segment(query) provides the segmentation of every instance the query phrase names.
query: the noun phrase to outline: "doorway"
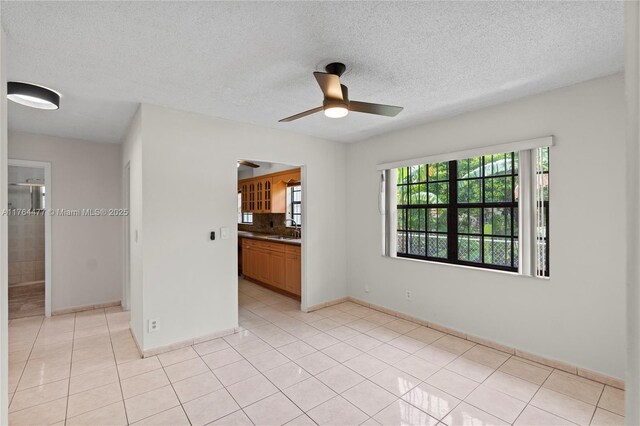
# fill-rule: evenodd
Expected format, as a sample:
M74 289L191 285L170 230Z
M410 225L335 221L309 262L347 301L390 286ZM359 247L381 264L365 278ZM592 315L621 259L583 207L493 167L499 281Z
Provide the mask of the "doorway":
M124 278L123 282L124 284L122 306L124 310L129 311L130 307L131 279L131 247L130 224L130 163L127 163L124 170L124 208L129 213L125 215L124 232Z
M52 279L51 268L51 213L51 168L50 163L34 161L9 159L8 165L8 289L9 319L14 319L40 315L51 316Z
M304 167L290 164L242 159L237 162L238 226L238 254L239 306L253 303L256 295L268 292L270 300L288 300L288 305L303 311L306 307L304 269L305 252L304 248L306 219L305 210L305 192ZM240 323L244 319L241 314Z

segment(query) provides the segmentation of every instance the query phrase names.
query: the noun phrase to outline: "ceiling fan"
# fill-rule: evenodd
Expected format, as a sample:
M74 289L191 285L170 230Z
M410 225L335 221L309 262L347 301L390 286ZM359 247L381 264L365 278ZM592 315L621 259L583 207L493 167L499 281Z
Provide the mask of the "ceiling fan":
M340 118L346 116L350 111L394 117L404 109L402 107L378 104L356 101L350 101L348 97L348 88L340 83L340 77L346 69L345 64L336 62L328 64L325 68L327 72L315 72L313 73L324 95L323 105L301 113L279 120L279 122L289 122L313 114L317 112L324 111L325 116L332 118Z
M246 160L238 160L237 163L237 167L239 167L241 165L247 166L253 168L258 168L261 166L257 164Z

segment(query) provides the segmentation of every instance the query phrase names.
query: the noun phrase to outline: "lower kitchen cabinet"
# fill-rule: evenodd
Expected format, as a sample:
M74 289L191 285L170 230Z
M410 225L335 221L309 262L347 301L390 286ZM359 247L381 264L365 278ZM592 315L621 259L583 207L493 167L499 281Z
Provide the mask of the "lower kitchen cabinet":
M293 247L289 250L288 246L285 255L285 275L286 279L285 284L285 290L296 295L301 295L301 264L300 247Z
M242 241L242 273L246 277L267 285L297 296L301 296L301 264L300 247L287 244L269 242L244 238Z
M269 271L267 284L268 283L278 288L286 290L285 283L286 280L285 275L285 257L284 253L271 252L269 256Z

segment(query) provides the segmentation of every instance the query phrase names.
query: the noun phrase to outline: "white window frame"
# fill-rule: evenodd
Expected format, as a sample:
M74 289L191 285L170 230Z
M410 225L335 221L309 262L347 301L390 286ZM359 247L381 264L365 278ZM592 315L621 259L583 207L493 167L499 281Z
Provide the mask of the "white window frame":
M538 212L544 206L536 192L536 165L538 160L536 153L538 148L552 147L554 143L553 135L538 138L502 144L411 159L390 162L377 165L380 180L379 193L379 211L382 221L382 256L398 258L396 243L397 225L396 194L397 168L420 164L431 164L507 152L519 152L519 206L518 210L519 218L519 265L517 274L525 276L548 279L549 277L540 274L536 249L537 243L536 225L540 220ZM505 273L505 272L479 267L471 268ZM452 264L458 267L470 267ZM437 263L445 265L452 265L447 263Z

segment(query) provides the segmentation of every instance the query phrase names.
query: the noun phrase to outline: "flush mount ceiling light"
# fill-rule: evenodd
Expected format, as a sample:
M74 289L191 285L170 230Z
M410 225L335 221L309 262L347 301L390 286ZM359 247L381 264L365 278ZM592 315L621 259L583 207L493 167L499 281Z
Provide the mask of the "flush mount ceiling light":
M343 64L338 62L329 64L325 68L327 72L315 72L313 73L323 93L324 97L323 106L312 109L280 120L280 122L289 122L318 112L323 111L326 117L333 118L341 118L347 116L349 111L379 115L393 117L402 111L402 107L355 101L350 101L348 97L348 88L344 85L340 83L340 77L345 71L347 67Z
M60 99L60 95L53 90L40 86L28 83L18 82L7 82L7 98L12 101L22 105L38 109L51 110L55 110L59 108Z

